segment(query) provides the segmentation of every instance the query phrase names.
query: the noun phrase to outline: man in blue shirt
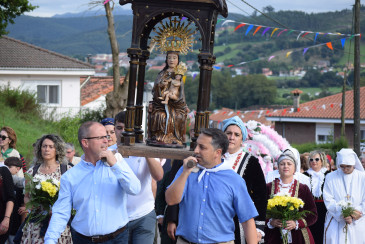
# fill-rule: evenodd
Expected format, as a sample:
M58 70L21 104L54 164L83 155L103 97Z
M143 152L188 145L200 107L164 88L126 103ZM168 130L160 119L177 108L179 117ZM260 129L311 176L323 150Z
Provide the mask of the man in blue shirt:
M257 243L257 237L254 219L258 214L254 205L247 191L246 185L243 179L237 174L226 164L221 161L222 156L227 150L229 142L226 135L221 130L210 128L202 131L197 140L197 145L194 151L196 157L189 157L184 160L183 166L177 174L173 182L166 191L166 200L169 206L180 203L179 222L176 233L179 237L177 243L234 243L234 223L233 219L236 214L245 232L246 242L249 244ZM187 166L190 160L197 162L197 167L191 168Z
M141 188L140 182L126 162L120 157L116 158L112 151L108 150L108 137L104 126L97 122L90 121L81 125L78 134L78 138L84 152L81 162L67 172L62 176L60 190L58 199L52 209L52 217L45 238L45 243L56 243L61 234L65 228L70 217L72 208L76 209L76 214L71 224L73 243L106 243L110 244L115 243L127 243L128 235L128 229L126 228L128 221L128 215L126 206L127 200L127 194L137 195Z

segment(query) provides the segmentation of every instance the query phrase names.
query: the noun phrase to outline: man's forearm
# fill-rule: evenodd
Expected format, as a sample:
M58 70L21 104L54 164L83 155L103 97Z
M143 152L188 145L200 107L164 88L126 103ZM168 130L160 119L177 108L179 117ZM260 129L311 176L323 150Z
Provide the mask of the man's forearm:
M256 226L253 218L252 218L247 221L242 223L241 223L244 230L246 242L249 244L255 244L258 242L257 237L257 235Z
M163 176L164 173L161 165L159 161L154 158L146 158L146 159L150 172L151 175L154 180L158 181L162 180Z
M183 193L186 181L189 175L189 173L183 171L182 173L175 181L166 191L165 195L166 201L168 205L174 205L180 203Z

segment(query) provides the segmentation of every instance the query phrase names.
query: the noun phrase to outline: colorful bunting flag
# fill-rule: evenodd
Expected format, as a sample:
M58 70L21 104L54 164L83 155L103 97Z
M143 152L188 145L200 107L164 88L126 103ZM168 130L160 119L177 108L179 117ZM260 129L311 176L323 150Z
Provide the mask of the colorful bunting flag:
M314 43L316 43L316 40L319 34L318 32L315 34Z
M104 4L104 5L110 1L111 0L105 0L103 4Z
M238 25L234 30L235 31L242 27L246 25L245 23L242 23Z
M258 26L255 31L254 30L253 37L262 27L263 26Z
M269 61L275 57L276 56L270 56L268 60Z
M278 29L279 28L275 28L272 32L270 36L271 38L272 36Z
M327 42L326 45L329 49L333 50L332 43L331 42Z
M346 38L342 38L341 41L342 46L344 49L345 45Z
M263 37L264 35L270 28L271 27L267 27L267 29L266 27L262 34Z
M289 51L288 53L287 51L286 58L288 58L288 57L292 52L293 51Z
M253 27L253 25L250 25L247 29L245 35L248 36L246 35L250 32Z
M285 29L280 32L279 33L277 36L278 37L284 32L288 30L286 29Z
M303 55L307 52L309 48L304 48Z

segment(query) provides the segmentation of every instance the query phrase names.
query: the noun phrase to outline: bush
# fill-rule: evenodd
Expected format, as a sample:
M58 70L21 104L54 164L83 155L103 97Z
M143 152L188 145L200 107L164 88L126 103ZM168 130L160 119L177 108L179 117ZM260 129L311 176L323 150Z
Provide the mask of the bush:
M3 103L8 106L14 109L15 109L15 111L20 113L20 116L24 117L25 115L30 114L37 116L41 116L41 105L37 103L36 94L27 90L22 90L19 88L11 88L9 83L7 86L1 86L0 89L0 98Z
M96 110L86 109L81 113L80 124L81 124L88 121L96 121L100 122L104 117L103 113L104 111L104 109Z

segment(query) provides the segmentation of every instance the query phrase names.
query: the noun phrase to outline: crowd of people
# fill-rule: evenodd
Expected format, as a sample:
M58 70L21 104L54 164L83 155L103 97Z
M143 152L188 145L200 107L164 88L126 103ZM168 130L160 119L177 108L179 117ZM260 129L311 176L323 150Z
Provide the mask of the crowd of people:
M121 112L113 118L106 118L99 122L90 121L81 125L77 136L84 154L80 157L76 156L75 146L71 143L65 143L61 137L53 134L44 135L35 142L33 162L27 171L24 159L16 149L17 137L13 129L6 126L0 129L1 164L0 171L0 243L23 243L27 244L50 243L124 243L138 244L156 243L159 235L161 244L186 243L283 243L283 232L288 236L288 243L365 243L365 221L363 217L365 210L365 157L358 158L352 149L343 149L337 152L335 165L333 158L318 150L301 154L294 148L288 147L276 160L277 167L271 172L264 173L257 158L243 148L242 144L248 137L246 126L238 116L223 121L223 130L210 128L202 130L198 137L194 155L183 160L152 158L133 156L124 159L118 151L118 143L122 141L126 112ZM30 208L26 204L33 200L29 192L24 190L31 182L24 175L25 171L29 176L61 181L57 200L45 218L41 220L31 217L46 212L41 206ZM283 219L267 217L268 200L277 195L299 198L305 203L300 210L306 213L299 219ZM342 201L354 209L349 216L344 216ZM191 161L195 162L194 166L190 166Z

